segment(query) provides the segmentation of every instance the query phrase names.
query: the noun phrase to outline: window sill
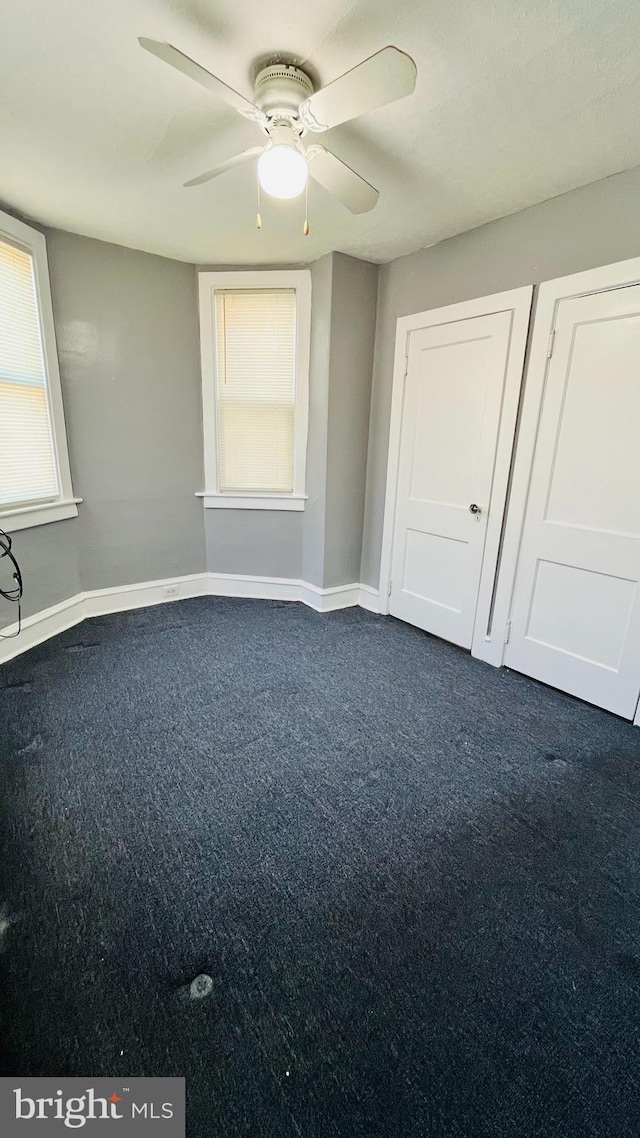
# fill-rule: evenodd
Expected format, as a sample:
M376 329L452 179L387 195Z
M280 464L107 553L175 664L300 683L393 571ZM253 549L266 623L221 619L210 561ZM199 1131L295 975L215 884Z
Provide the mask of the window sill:
M77 504L83 501L79 498L62 501L45 503L27 507L18 507L0 512L0 527L9 533L32 527L38 526L78 516Z
M224 494L200 492L195 495L203 500L203 504L206 509L236 509L290 511L301 511L305 510L306 495L272 495Z

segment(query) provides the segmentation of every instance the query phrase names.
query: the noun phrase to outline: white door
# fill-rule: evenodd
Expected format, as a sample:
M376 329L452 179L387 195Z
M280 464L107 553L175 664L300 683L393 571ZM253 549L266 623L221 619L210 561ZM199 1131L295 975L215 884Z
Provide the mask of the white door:
M552 355L548 365L520 549L505 664L620 715L632 718L640 689L640 286L634 286L560 300L557 306Z
M513 311L504 311L437 324L410 332L400 431L399 453L391 568L390 613L463 647L471 648L494 479L498 439L509 359ZM511 442L506 455L505 482ZM502 494L497 509L503 510Z

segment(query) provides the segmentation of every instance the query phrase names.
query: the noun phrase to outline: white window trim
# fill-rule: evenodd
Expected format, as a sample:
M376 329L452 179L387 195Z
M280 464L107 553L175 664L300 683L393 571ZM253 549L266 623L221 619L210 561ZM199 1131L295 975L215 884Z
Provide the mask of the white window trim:
M305 482L308 419L311 310L311 276L309 270L258 270L254 271L199 272L199 305L200 311L205 490L196 495L202 498L204 508L290 510L304 510L306 501ZM210 300L214 290L233 289L294 288L296 292L296 395L294 417L294 475L293 492L289 494L250 494L222 493L219 488L217 444L216 354L215 347L215 309Z
M56 499L30 506L13 506L3 509L0 505L0 527L10 532L78 516L77 503L82 500L73 496L57 351L45 236L43 234L0 210L0 239L18 246L30 254L33 260L38 310L40 320L48 401L51 417L51 427L58 478L59 493Z

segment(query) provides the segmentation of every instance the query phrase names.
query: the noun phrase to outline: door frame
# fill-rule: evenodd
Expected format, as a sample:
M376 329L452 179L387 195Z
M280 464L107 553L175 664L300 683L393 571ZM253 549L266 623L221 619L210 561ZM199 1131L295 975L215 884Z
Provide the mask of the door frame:
M500 664L503 660L515 592L517 571L539 423L549 364L553 349L553 337L558 305L563 300L640 284L640 257L630 259L543 282L538 289L533 321L529 358L526 374L510 492L505 521L499 573L496 586L494 605L494 619L499 612L505 629ZM633 723L640 727L640 703Z
M426 328L467 319L511 311L512 319L505 383L501 410L489 516L485 541L471 652L473 656L497 665L502 663L505 620L500 628L492 618L494 592L520 396L533 293L533 285L519 288L397 318L396 330L386 487L379 587L380 611L388 615L390 608L390 581L394 536L403 405L411 333Z

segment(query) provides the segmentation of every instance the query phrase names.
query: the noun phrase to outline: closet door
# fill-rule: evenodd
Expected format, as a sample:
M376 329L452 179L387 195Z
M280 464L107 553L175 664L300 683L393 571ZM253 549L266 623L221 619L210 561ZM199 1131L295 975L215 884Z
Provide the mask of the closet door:
M622 716L633 718L640 688L640 285L635 285L558 300L537 432L518 563L505 664Z
M402 318L398 320L381 584L393 615L490 659L496 648L502 660L502 631L497 646L492 642L488 627L514 434L532 290L525 288Z
M471 646L482 560L512 314L505 312L412 332L410 345L401 439L390 613L467 648Z

